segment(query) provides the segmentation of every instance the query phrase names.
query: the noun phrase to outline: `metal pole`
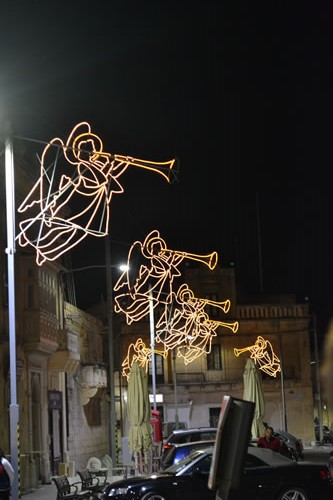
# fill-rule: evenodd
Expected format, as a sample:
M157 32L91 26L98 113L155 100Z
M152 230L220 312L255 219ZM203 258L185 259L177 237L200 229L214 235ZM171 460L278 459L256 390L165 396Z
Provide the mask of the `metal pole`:
M155 410L157 409L156 400L156 382L155 359L155 339L154 322L154 318L153 297L151 287L149 287L149 305L150 327L150 338L151 356L152 378L153 401L153 409Z
M279 333L280 354L280 364L281 370L280 374L281 378L281 386L282 404L283 430L287 432L287 425L286 404L285 395L284 376L284 372L283 353L283 349L282 344L281 333Z
M174 395L175 415L175 430L179 429L179 421L178 406L177 387L177 381L176 362L176 350L174 347L173 352L173 369L174 389Z
M7 234L7 246L6 250L8 270L8 307L9 329L9 344L10 366L10 446L11 462L15 472L11 495L13 500L18 500L19 496L19 477L18 454L19 410L17 402L16 358L16 335L15 312L15 290L14 267L15 241L15 205L14 172L14 160L12 139L7 135L5 145L5 163L6 185L6 212Z
M316 317L317 316L313 315L313 320L314 342L315 360L316 382L316 393L318 404L318 409L319 431L319 440L321 444L323 441L323 432L322 409L321 388L320 379L319 360L318 351L318 347L317 328Z
M115 401L114 378L114 345L113 322L113 304L112 281L111 258L110 238L108 234L106 237L106 244L105 248L106 252L106 266L107 288L107 300L108 322L108 342L109 364L109 373L110 395L110 420L109 442L110 456L115 467L117 461L116 446L117 440L116 431L117 433L116 424L116 412Z

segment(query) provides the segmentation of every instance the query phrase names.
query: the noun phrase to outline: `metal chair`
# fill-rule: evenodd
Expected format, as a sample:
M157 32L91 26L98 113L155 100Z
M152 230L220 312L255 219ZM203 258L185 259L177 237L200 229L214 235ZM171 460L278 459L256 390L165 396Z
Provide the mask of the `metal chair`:
M89 499L91 496L91 492L87 490L82 490L82 482L70 483L66 475L60 476L52 477L52 481L53 481L57 489L57 495L56 500L76 500Z
M105 478L107 477L97 476L93 473L87 469L82 470L78 470L77 473L81 479L82 485L82 489L91 492L92 497L98 499L104 490L105 487L110 484Z

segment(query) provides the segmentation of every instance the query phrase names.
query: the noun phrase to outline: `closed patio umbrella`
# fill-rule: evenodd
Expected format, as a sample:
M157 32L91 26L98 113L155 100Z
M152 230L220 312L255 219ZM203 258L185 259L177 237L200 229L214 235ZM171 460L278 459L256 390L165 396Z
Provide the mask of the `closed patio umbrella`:
M148 390L148 376L144 369L135 361L131 367L128 384L128 389L127 410L130 423L129 437L128 442L130 451L133 453L137 463L138 455L151 449L152 443L152 427L150 423L151 414Z
M249 358L246 363L243 375L244 385L243 399L249 401L255 402L255 407L253 420L251 428L252 437L257 438L264 435L265 431L263 420L265 412L265 402L261 374L254 362L252 358Z

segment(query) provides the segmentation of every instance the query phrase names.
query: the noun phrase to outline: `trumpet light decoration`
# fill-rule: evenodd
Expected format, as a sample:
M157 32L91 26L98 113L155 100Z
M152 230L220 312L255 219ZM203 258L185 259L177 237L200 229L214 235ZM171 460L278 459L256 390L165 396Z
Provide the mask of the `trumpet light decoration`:
M74 126L65 143L61 138L53 138L44 149L40 161L40 177L19 207L18 212L27 214L29 218L19 221L20 232L17 237L20 246L32 246L36 252L36 263L41 266L46 260L53 261L82 241L87 236L103 237L108 233L111 199L114 194L122 194L124 190L119 180L122 174L131 166L141 168L158 173L170 183L176 176L176 159L164 162L154 162L105 152L101 138L92 132L89 123L82 122Z
M272 346L271 341L265 340L262 336L258 336L254 345L249 346L241 349L234 348L234 354L238 356L243 353L250 352L250 356L262 371L273 377L276 377L277 373L281 371L281 367L280 360L275 353Z
M151 359L152 353L152 349L146 346L145 342L140 338L138 338L135 343L131 343L128 348L127 354L122 363L122 376L126 378L128 381L132 365L136 361L147 373L148 369L148 364ZM154 349L154 354L159 354L166 358L169 353L165 350L159 350Z
M166 350L177 348L177 356L183 358L185 364L191 363L196 359L203 354L209 354L211 350L212 339L217 335L216 331L218 327L230 328L234 334L238 331L239 322L226 322L211 320L205 309L207 305L219 308L225 313L229 312L230 305L230 301L226 300L222 302L218 302L195 297L193 291L189 288L187 284L183 284L176 293L172 292L169 302L174 304L174 306L171 317L167 305L156 326L156 341L164 344Z
M190 259L206 264L211 270L216 267L218 260L218 256L216 252L205 255L192 254L187 252L168 249L165 240L161 238L160 234L157 230L153 230L148 234L143 242L135 241L129 251L128 256L127 269L122 273L114 287L114 292L119 292L115 297L115 313L123 312L126 316L126 320L128 324L140 320L149 313L150 303L151 301L154 309L159 304L170 304L172 300L173 282L175 277L179 277L181 274L179 267L184 259Z

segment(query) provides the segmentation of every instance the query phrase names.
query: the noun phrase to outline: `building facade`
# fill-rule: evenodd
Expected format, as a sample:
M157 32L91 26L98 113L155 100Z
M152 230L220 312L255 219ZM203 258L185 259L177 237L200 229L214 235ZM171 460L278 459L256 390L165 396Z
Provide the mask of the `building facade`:
M183 276L184 280L194 292L196 297L208 299L212 305L208 305L211 318L217 321L233 323L238 320L239 328L235 334L230 328L221 326L213 338L210 353L202 355L190 363L184 362L184 357L177 355L177 349L168 352L166 359L160 354L155 355L156 382L158 399L163 399L163 403L156 403L157 409L161 411L164 422L182 422L189 427L217 425L223 394L242 398L244 389L243 376L246 361L255 349L258 336L262 336L265 340L269 341L281 363L282 372L278 372L275 377L261 371L265 396L265 421L277 429L286 427L292 433L300 437L308 443L314 440L314 403L310 359L309 307L307 303L298 304L292 296L285 296L276 298L262 297L253 302L249 299L238 299L234 268L219 268L212 271L197 269L186 269ZM124 321L122 328L122 355L124 360L128 351L128 347L140 336L146 345L150 346L150 332L149 321L142 321L128 325ZM223 301L230 298L231 306L227 315L213 304ZM126 379L123 378L124 390L126 392ZM151 362L148 367L151 373ZM235 348L239 354L235 355ZM157 310L156 317L160 316Z
M69 473L84 467L91 456L102 457L110 451L110 426L116 426L118 447L124 457L128 450L121 450L121 438L128 435L129 423L127 417L127 379L121 375L122 364L128 354L128 348L141 337L146 346L151 346L151 329L149 317L128 325L120 312L114 320L114 335L120 341L110 347L104 312L92 314L82 311L64 295L64 276L67 266L65 262L45 262L41 267L36 264L34 255L18 246L15 256L15 277L17 396L19 409L20 457L20 486L22 491L27 491L42 482L50 481L51 476L63 470ZM163 346L155 344L155 371L156 391L163 401L156 404L166 424L178 421L190 426L216 426L223 394L243 398L243 374L246 361L259 336L269 341L281 363L282 371L275 376L262 376L266 403L265 420L275 428L286 428L307 442L314 441L313 419L314 415L313 387L310 366L310 320L308 304L298 304L292 296L269 298L244 299L238 295L234 268L217 268L213 271L198 267L187 267L181 277L197 297L207 299L207 312L212 320L220 323L212 338L196 359L188 360L176 347L162 354ZM7 269L6 253L2 251L0 257L2 282L0 302L0 391L3 396L0 432L0 442L6 453L10 453L10 377ZM18 204L26 190L26 186L34 182L18 160L16 164L18 184L16 188ZM5 196L3 189L0 194L1 209L1 224L0 241L2 250L6 249ZM116 422L110 422L110 381L115 385L116 408ZM110 353L114 356L116 372L110 378L108 362ZM226 313L216 304L230 299L231 309ZM163 312L159 307L154 310L155 325ZM237 333L224 324L240 323ZM150 361L148 368L152 385L152 365ZM4 186L3 169L1 164L1 186Z
M41 483L49 482L52 475L60 470L73 473L77 468L84 468L92 455L102 456L109 451L108 431L109 427L109 400L107 390L109 385L105 351L106 335L104 326L99 319L82 311L64 299L64 270L63 261L46 262L41 266L36 265L36 255L17 245L14 257L15 297L15 332L9 332L8 303L8 276L6 252L6 215L4 167L4 156L0 156L0 245L3 250L0 254L0 266L2 282L0 294L0 388L3 400L0 415L0 443L6 454L10 457L11 422L9 409L13 402L11 390L9 334L15 335L16 349L16 372L18 419L17 439L19 462L19 487L22 493L35 488ZM29 186L33 185L39 173L38 163L26 157L18 144L15 160L15 192L17 205L21 202ZM20 216L16 214L16 234L19 233L18 221Z

